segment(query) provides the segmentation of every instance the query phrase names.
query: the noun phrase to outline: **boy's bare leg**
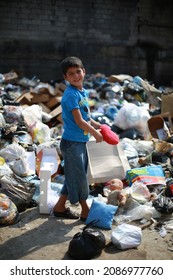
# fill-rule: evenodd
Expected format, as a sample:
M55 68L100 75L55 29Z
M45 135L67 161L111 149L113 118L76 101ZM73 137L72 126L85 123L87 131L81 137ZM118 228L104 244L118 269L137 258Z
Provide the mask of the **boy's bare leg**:
M81 211L81 215L79 215L83 218L87 218L89 212L89 208L87 203L86 200L82 200L78 203L80 203L82 210Z
M59 199L55 205L53 211L58 212L64 212L66 210L65 203L66 205L67 195L61 195Z

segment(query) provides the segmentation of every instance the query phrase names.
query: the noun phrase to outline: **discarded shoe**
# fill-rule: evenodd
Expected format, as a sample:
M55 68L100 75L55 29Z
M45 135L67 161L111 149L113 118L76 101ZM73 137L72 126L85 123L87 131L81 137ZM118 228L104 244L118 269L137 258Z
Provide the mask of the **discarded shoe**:
M60 217L68 219L79 219L79 215L71 211L70 208L68 208L63 212L58 212L54 211L53 213L55 217Z

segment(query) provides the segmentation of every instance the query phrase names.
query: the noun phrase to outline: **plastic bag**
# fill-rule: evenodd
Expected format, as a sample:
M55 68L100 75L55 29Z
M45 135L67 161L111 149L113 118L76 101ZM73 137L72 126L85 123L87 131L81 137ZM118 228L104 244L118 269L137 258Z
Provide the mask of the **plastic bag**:
M33 105L31 106L30 106L24 109L22 112L23 117L25 122L28 126L29 127L34 123L38 121L42 121L42 107L38 105Z
M35 192L36 187L35 187L34 183L28 182L21 179L23 178L18 177L18 176L14 174L12 175L5 175L0 178L0 183L1 187L0 188L0 192L8 196L16 206L19 212L25 211L31 201L33 196Z
M119 249L125 249L134 248L140 245L142 240L142 233L141 228L136 226L124 223L120 225L119 225L114 229L112 231L111 236L111 240L114 245Z
M5 119L2 113L0 113L0 128L4 127L6 123Z
M159 195L157 199L153 201L153 205L157 211L161 212L162 213L169 214L173 213L173 204L172 200L168 197L166 197L162 195Z
M29 132L32 138L33 142L39 144L45 142L50 141L50 130L48 126L42 122L43 118L43 112L41 106L37 105L33 105L28 108L27 108L22 112L23 116L25 122L28 127Z
M127 211L127 212L117 215L114 219L117 224L121 224L125 222L129 222L137 220L144 219L148 220L152 217L153 218L160 218L161 216L159 212L153 207L145 204L146 205L139 205L132 209Z
M9 145L0 151L0 154L5 160L13 171L15 173L19 176L25 176L29 174L30 170L29 171L29 166L27 161L27 157L25 149L23 147L16 143L14 143Z
M149 154L155 150L154 144L153 141L141 140L133 140L128 138L124 138L120 141L123 143L124 147L126 147L126 144L131 146L133 146L133 147L138 153L139 154L143 156L149 155Z
M0 193L0 225L1 225L5 226L14 224L19 221L19 214L17 208L13 202L11 201L9 197L4 194Z
M4 176L5 175L13 174L13 172L9 166L5 163L5 159L1 157L0 158L0 177Z
M147 110L143 107L136 106L135 104L131 103L127 103L119 110L115 118L114 123L116 125L123 130L134 128L138 130L140 132L144 134L148 131L148 126L147 122L150 117L150 116Z
M14 123L18 123L24 120L23 119L22 113L23 109L21 106L16 106L6 105L3 107L4 113L4 117L6 122L10 124Z
M121 142L123 146L124 152L127 157L129 163L131 168L134 168L138 166L139 156L139 155L136 149L131 144L127 142L122 140ZM126 137L125 139L127 139Z
M29 130L33 141L34 143L39 144L50 141L51 139L50 134L50 130L48 126L48 125L45 124L40 121L35 122L32 126L30 126Z
M129 192L132 197L132 198L136 199L139 203L144 204L148 201L150 200L151 194L147 186L141 182L139 181L135 181L132 185L130 189L129 188Z
M103 250L106 244L106 240L104 235L100 230L96 230L90 227L95 224L94 220L93 222L84 227L82 231L75 234L69 244L68 253L71 258L75 259L84 260L91 259L102 252L102 248Z

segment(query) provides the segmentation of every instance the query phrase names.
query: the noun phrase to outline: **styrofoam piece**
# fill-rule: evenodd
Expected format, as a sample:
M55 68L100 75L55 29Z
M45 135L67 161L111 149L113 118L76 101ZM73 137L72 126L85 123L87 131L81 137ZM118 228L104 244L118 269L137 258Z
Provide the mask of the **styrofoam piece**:
M40 193L39 210L40 214L50 214L50 211L48 205L48 188L50 188L51 180L51 171L52 169L51 164L46 163L40 170Z
M40 177L40 169L46 165L44 164L52 164L51 167L52 167L51 171L51 175L55 174L56 173L58 169L58 165L60 160L59 159L58 152L57 154L56 148L38 148L36 160L36 170L39 177Z

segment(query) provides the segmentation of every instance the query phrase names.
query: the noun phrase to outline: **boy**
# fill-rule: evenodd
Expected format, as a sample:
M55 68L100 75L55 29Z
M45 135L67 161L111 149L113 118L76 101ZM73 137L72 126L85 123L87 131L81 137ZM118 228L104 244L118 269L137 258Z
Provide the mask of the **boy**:
M80 217L81 221L85 221L89 212L89 208L86 201L89 194L89 188L87 178L87 172L88 160L86 147L86 143L89 139L90 134L94 136L97 142L102 142L103 138L98 129L102 125L92 119L91 120L87 97L87 93L83 86L83 82L85 75L85 69L80 59L76 57L67 57L62 61L61 66L64 78L69 84L64 92L61 103L62 108L63 128L64 129L61 140L60 147L64 161L64 167L65 181L61 191L60 197L53 210L54 216L58 217L62 217L70 219L78 219L79 215L71 211L70 208L66 208L66 201L68 197L71 204L80 203L81 209Z

